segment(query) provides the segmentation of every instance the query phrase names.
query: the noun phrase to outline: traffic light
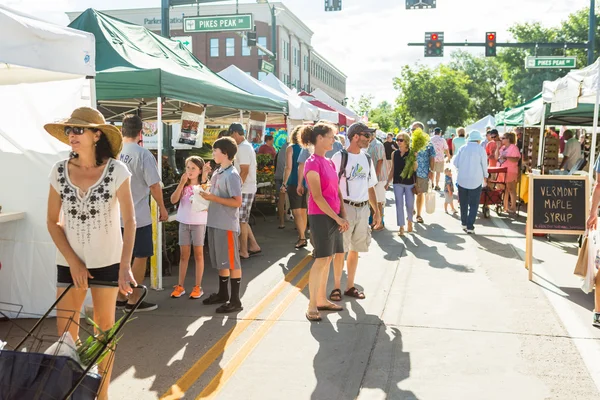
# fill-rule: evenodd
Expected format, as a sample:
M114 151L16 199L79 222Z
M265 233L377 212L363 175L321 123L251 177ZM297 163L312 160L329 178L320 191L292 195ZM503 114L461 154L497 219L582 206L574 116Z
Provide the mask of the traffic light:
M342 0L325 0L325 11L341 11L342 7Z
M252 47L257 45L257 38L256 27L255 25L253 31L247 31L246 33L247 45L248 47Z
M486 35L486 45L485 56L488 57L495 57L496 55L496 32L487 32Z
M444 53L444 36L443 32L425 32L425 57L443 57Z

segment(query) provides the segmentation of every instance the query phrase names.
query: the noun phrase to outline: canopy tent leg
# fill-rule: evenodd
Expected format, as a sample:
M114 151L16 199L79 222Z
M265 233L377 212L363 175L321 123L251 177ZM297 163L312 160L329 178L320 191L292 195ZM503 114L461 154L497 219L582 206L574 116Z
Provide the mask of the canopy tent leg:
M162 283L162 222L160 222L158 217L159 213L158 207L152 207L153 217L153 222L156 221L156 223L153 227L154 232L156 232L156 240L154 248L154 255L151 260L151 287L156 290L163 290ZM163 138L162 109L162 97L157 97L157 133L158 137L157 150L157 157L158 169L162 184L162 160Z
M540 132L538 154L538 168L542 169L543 167L543 160L545 144L544 138L545 120L547 105L547 103L544 103L543 106L541 122L540 127Z
M89 82L90 88L90 103L91 107L96 109L97 108L96 99L97 99L95 83L95 78L91 76L89 76L85 78L87 78Z
M600 68L598 72L596 92L596 96L594 108L593 124L592 131L592 136L590 152L589 161L589 169L590 183L594 182L594 168L595 164L597 136L598 126L599 109L600 97Z
M243 110L240 110L239 112L240 124L241 122L243 126L244 123L244 114Z

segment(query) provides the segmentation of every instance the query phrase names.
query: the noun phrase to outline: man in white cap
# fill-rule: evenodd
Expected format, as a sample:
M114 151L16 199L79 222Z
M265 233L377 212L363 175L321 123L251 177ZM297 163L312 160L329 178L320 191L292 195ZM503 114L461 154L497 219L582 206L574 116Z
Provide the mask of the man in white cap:
M487 181L488 176L487 165L487 156L485 151L480 144L483 138L479 131L474 130L469 133L468 143L459 150L454 158L453 163L458 171L457 181L459 194L459 200L461 215L462 228L468 234L474 234L474 225L478 210L480 197L483 186Z

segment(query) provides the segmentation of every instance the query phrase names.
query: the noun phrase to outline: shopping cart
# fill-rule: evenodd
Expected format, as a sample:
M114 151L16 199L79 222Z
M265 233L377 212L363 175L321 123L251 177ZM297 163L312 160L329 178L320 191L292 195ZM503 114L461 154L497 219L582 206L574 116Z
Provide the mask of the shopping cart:
M56 325L47 321L49 316L69 290L73 288L72 283L37 322L29 330L26 325L31 325L32 314L22 313L22 306L6 303L0 303L0 340L6 341L5 349L0 350L0 400L92 400L96 398L100 389L105 382L101 371L96 372L97 365L102 358L111 362L114 357L119 333L147 295L147 288L143 286L136 287L142 290L142 294L131 312L125 313L120 324L113 330L106 333L106 337L100 334L102 340L98 340L98 349L87 365L83 366L73 358L57 354L69 345L63 342L64 336L56 336ZM85 324L79 324L80 336L95 336ZM102 282L94 281L94 285L118 287L117 282ZM67 323L67 330L76 321L70 316ZM44 353L51 345L56 345L50 355Z
M484 218L490 218L490 206L496 206L495 211L499 216L503 208L506 183L506 179L507 167L488 167L489 177L487 186L483 188L480 197L480 203L482 206L482 211Z

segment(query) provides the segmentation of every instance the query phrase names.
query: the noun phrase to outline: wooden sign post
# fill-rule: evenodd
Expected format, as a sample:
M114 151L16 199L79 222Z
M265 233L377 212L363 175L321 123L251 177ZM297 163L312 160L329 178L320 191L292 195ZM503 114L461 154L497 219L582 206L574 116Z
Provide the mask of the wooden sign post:
M529 281L533 279L533 233L552 234L581 235L585 233L589 206L589 179L585 176L559 175L535 175L530 175L526 233L526 249L525 266L529 272Z

